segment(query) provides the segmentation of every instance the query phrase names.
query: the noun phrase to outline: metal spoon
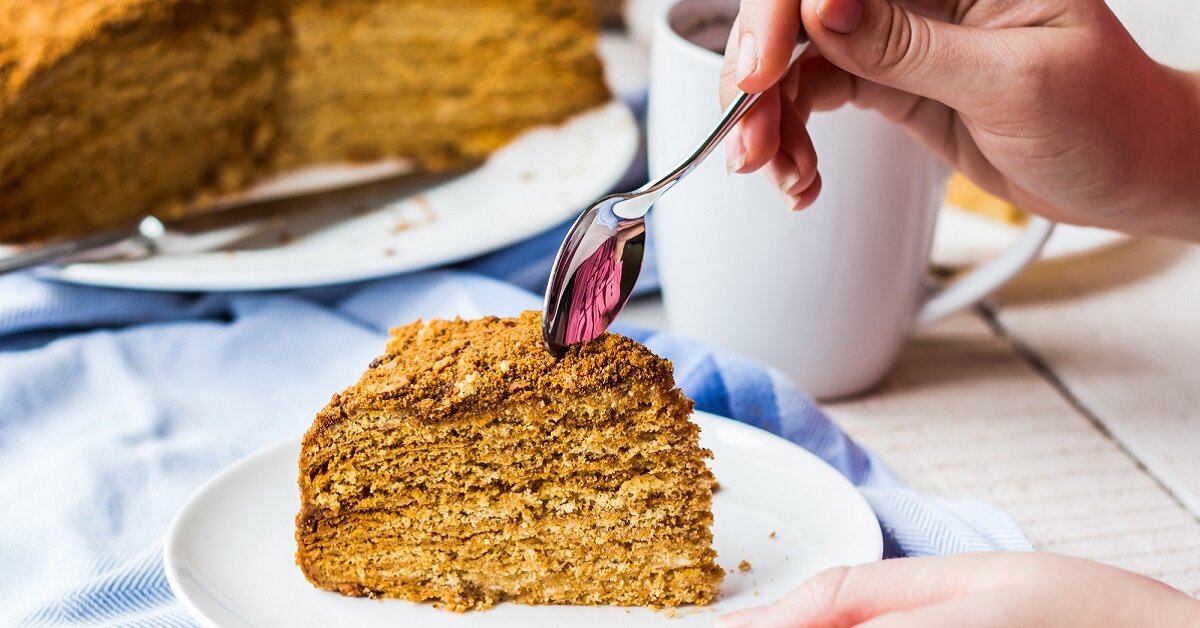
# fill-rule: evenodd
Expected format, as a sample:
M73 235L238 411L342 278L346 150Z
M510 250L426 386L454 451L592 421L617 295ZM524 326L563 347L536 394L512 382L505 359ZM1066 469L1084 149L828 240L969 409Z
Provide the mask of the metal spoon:
M645 216L653 204L665 193L702 163L757 101L762 94L741 93L726 110L710 134L694 151L670 172L632 192L616 194L601 198L581 214L568 233L557 254L545 295L543 323L543 337L547 349L556 356L562 356L572 344L589 341L601 335L624 307L640 273L645 245ZM803 33L792 56L792 64L810 44Z

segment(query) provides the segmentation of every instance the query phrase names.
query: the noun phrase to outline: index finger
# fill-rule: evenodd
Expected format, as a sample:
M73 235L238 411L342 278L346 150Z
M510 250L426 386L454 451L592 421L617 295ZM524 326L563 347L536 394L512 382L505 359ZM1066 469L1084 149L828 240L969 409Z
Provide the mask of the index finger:
M1021 565L1006 554L992 553L933 558L909 558L877 562L855 567L840 567L821 572L770 606L738 612L720 618L725 626L759 625L766 626L808 626L829 628L854 626L879 615L937 603L998 584L997 574L1012 574L1012 568Z
M743 91L751 93L763 92L780 81L787 70L800 28L800 0L741 0L738 19L735 24L736 38L732 37L726 51L726 62L735 69L736 84Z

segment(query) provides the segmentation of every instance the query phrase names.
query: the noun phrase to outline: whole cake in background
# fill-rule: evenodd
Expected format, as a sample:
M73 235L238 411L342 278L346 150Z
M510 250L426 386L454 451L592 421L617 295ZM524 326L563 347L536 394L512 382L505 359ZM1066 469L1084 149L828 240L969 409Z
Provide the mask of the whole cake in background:
M346 595L436 601L454 611L486 608L504 600L527 604L634 605L667 606L708 603L717 594L723 575L711 546L713 476L703 461L712 454L698 445L699 429L689 418L693 404L674 385L671 365L631 339L608 333L556 360L541 345L540 314L528 312L518 318L419 322L393 329L385 354L374 361L357 384L334 396L305 435L299 459L301 508L296 520L297 562L313 585Z
M425 170L442 171L475 164L523 130L539 124L559 122L608 98L595 52L595 29L592 0L111 0L0 0L0 242L18 242L78 234L131 221L148 213L173 215L203 207L216 196L238 191L276 172L312 164L406 157Z

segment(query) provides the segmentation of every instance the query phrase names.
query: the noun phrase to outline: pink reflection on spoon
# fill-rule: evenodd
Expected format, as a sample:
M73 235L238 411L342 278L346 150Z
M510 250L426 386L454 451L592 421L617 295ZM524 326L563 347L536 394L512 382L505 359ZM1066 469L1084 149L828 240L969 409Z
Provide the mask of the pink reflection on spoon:
M590 341L603 333L611 321L606 319L616 307L621 297L620 290L623 263L619 249L618 238L608 238L580 265L575 274L570 306L567 313L565 339L568 344Z

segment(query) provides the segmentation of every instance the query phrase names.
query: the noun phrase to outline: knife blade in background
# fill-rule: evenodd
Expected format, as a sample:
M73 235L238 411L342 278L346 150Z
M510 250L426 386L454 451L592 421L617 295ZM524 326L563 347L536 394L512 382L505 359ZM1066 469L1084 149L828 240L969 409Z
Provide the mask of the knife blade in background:
M386 209L393 203L414 196L465 174L461 171L451 174L406 174L335 189L279 198L218 204L205 212L168 220L148 216L135 224L64 240L10 247L10 255L0 257L0 274L52 263L95 262L137 259L155 254L182 255L213 251L241 251L273 248L301 239L347 219Z

